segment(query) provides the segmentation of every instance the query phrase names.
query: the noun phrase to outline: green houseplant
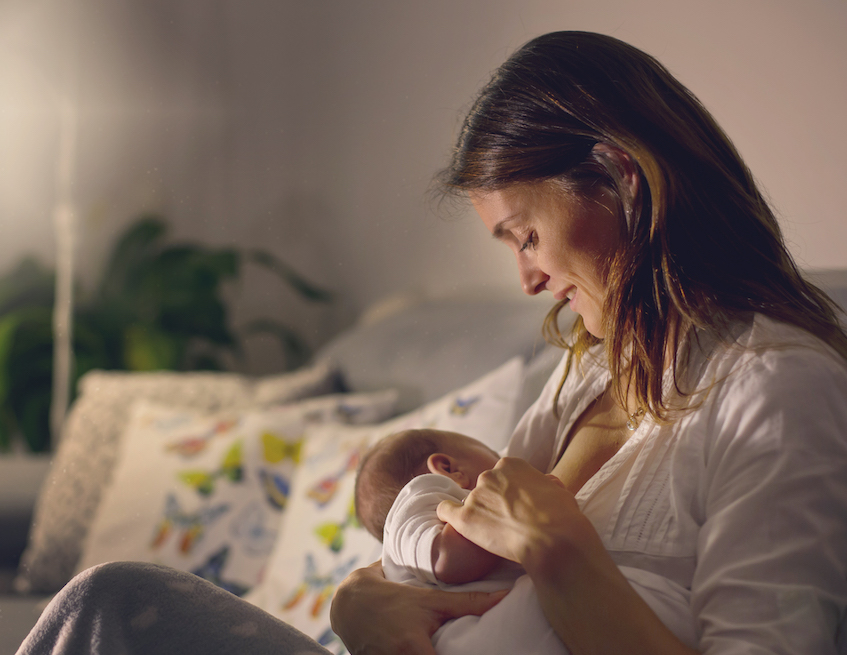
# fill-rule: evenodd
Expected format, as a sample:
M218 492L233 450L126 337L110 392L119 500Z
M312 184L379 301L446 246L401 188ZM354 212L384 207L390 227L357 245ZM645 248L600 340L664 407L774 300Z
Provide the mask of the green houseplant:
M331 295L307 281L271 254L257 250L242 252L232 248L210 248L195 244L165 244L166 222L157 216L143 216L118 239L105 268L100 284L89 294L80 294L74 310L73 342L74 362L72 389L81 375L92 369L125 370L221 370L224 351L240 356L242 339L250 333L268 332L280 339L290 369L304 362L309 350L294 330L270 318L257 319L236 332L230 328L228 310L221 296L224 282L237 279L246 262L271 270L303 298L319 302L329 301ZM9 450L16 434L20 434L31 451L44 451L50 448L49 422L52 382L53 356L52 318L54 294L54 272L27 258L0 280L0 450Z

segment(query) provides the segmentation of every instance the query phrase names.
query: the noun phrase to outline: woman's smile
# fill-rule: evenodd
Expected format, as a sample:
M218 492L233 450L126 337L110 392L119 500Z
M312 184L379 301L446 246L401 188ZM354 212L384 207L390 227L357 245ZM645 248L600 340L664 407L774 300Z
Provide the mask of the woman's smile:
M599 338L604 337L603 308L606 296L608 272L611 260L620 244L621 224L609 199L602 192L595 198L583 198L564 190L553 181L529 185L514 185L501 190L471 193L471 200L477 212L493 236L511 248L515 255L523 290L530 295L549 290L557 301L568 299L572 310L580 314L588 332Z

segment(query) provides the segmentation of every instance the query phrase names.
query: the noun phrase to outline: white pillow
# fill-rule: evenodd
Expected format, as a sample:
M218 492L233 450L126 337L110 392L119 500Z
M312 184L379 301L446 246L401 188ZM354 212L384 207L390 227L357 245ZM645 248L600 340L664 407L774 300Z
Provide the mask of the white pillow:
M392 414L397 394L391 391L374 394L324 396L285 406L238 411L206 412L168 407L142 400L135 403L123 438L112 482L106 490L86 539L78 571L103 562L123 560L150 561L195 573L240 596L258 583L278 532L301 455L306 428L327 421L379 421Z
M399 430L420 427L431 427L459 432L480 439L497 451L505 445L517 422L516 405L522 393L523 358L515 358L488 375L418 410L376 426L318 426L308 429L302 462L289 502L286 519L287 527L276 543L263 582L245 598L304 632L335 652L345 652L342 644L331 631L328 616L331 597L337 585L352 569L366 565L380 558L381 544L359 525L354 516L353 497L356 466L360 457L371 444Z
M254 379L232 373L210 372L154 372L90 371L80 380L78 396L62 429L62 436L36 505L27 548L22 556L14 584L19 593L50 593L58 591L71 577L80 557L82 545L114 467L121 435L126 427L130 408L134 400L141 398L168 405L204 411L239 409L270 403L286 403L335 391L336 376L332 369L323 364L283 374Z

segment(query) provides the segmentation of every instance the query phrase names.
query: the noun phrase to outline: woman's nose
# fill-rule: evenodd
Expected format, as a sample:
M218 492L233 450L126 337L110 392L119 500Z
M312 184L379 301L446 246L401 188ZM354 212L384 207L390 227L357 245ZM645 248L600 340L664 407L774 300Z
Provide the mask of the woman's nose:
M521 283L524 293L531 295L536 295L546 289L546 284L549 278L543 271L533 264L523 261L519 258L518 265Z

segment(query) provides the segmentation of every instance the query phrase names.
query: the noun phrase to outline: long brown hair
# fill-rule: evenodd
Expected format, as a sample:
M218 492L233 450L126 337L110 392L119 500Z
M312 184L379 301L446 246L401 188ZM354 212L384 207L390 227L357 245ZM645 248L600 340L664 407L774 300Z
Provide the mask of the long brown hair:
M627 237L611 264L604 314L605 346L614 380L626 381L616 390L621 401L631 389L639 405L659 420L668 420L670 407L661 389L667 351L677 353L681 342L700 329L720 335L725 325L758 312L809 331L847 359L847 337L838 321L836 308L827 295L804 279L787 250L775 216L731 141L696 97L651 56L613 37L583 32L555 32L531 40L500 67L480 93L465 120L451 163L436 179L445 192L490 191L556 179L577 194L600 184L615 195ZM578 320L568 342L561 338L555 325L562 302L553 309L546 324L548 336L571 350L575 361L596 341ZM639 182L634 198L609 152L622 151L635 166ZM680 394L678 362L673 360L673 375Z

